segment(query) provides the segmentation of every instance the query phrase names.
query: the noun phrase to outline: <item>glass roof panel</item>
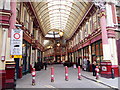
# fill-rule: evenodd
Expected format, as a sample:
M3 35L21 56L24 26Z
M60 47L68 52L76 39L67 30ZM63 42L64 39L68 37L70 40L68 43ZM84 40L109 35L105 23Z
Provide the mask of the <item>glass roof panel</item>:
M85 13L89 8L91 4L92 3L86 2L83 1L85 0L46 0L44 1L42 3L42 1L38 3L39 2L34 2L33 6L34 6L36 12L39 18L41 27L43 29L44 35L47 35L48 33L48 31L50 31L54 29L62 30L67 34L66 38L68 36L70 37L78 25L80 21L83 17ZM52 37L54 36L49 36Z

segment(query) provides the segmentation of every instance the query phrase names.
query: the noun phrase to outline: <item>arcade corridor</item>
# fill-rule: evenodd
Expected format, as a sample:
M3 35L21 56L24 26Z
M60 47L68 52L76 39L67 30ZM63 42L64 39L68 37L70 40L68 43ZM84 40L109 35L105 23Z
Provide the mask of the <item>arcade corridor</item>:
M18 88L118 88L118 80L120 76L120 0L0 0L0 90ZM50 74L51 65L53 65L55 69L55 82L50 82ZM63 64L69 67L69 81L64 80L65 73L64 69ZM81 68L82 76L82 80L77 80L77 69L79 70L78 76L80 79L80 66ZM37 73L36 82L34 82L35 72ZM47 67L48 64L48 69L44 70L43 66ZM67 67L66 68L66 79L68 78L67 73ZM35 86L31 86L31 81L33 85L36 84ZM32 81L31 73L32 73L33 79ZM74 69L76 65L78 67ZM53 74L51 76L53 79Z

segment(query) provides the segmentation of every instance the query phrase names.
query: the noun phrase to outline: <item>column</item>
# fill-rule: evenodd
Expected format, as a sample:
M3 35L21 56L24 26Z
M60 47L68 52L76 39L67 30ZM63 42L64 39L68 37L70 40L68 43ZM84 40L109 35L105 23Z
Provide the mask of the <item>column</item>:
M102 73L101 71L102 76L107 77L111 77L110 72L111 74L111 70L113 67L115 76L118 76L118 66L117 51L116 46L115 33L113 29L114 29L113 18L112 14L113 15L112 11L111 7L112 8L110 4L107 3L106 6L106 11L105 8L101 7L100 12L101 12L100 15L101 13L100 24L102 33L102 37L103 53L103 62L107 64L105 65L104 65L101 67L105 66L106 68L107 69L102 68ZM112 64L112 65L109 69L108 66L108 62L111 62ZM106 22L107 20L107 24ZM102 65L102 63L100 64ZM106 69L106 73L105 71Z
M110 47L110 51L112 66L113 69L114 67L115 76L119 76L118 60L117 51L116 37L116 35L114 34L116 34L114 30L114 29L117 27L113 25L116 24L117 21L116 20L117 16L115 15L116 11L115 13L116 9L115 4L113 3L109 4L108 5L107 10L109 10L108 15L110 17L111 23L109 21L107 29L108 33L108 40Z
M6 56L6 60L9 61L14 61L14 59L12 58L10 58L10 43L11 33L12 29L13 29L17 28L15 27L16 21L16 3L18 2L14 2L17 0L11 0L10 4L11 8L12 16L11 14L10 21L10 26L8 32L8 36L6 46L7 44L6 49L6 53L7 51ZM9 52L9 53L8 54L8 52Z
M38 56L38 49L36 47L35 52L35 62L38 62L37 58ZM38 40L38 29L36 29L35 32L35 40L39 41Z
M7 31L5 28L0 27L0 37L1 35L0 39L1 43L0 41L0 49L1 47L0 52L0 89L5 88L6 72L5 69L5 63L6 57L5 59L6 55L5 56L6 52L6 49L5 51L6 47L7 33L8 29ZM3 59L4 59L4 60L3 61Z
M101 11L100 25L101 26L102 38L103 52L103 60L110 60L111 59L110 56L110 52L109 48L111 48L109 46L107 33L106 26L106 16L105 11L106 13L105 9L102 8Z
M63 61L62 58L62 46L61 48L61 52L60 50L61 56L61 61Z
M68 57L67 46L66 48L66 59L64 60L68 61Z
M91 46L89 44L89 60L91 64L92 62L91 51Z

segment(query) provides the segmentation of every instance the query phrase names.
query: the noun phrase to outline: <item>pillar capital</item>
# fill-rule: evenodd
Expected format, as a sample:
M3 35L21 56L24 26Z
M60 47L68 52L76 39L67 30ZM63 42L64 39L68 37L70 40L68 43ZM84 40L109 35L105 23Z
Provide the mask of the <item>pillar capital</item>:
M105 9L101 9L100 12L100 17L101 17L105 16L106 18L106 10Z

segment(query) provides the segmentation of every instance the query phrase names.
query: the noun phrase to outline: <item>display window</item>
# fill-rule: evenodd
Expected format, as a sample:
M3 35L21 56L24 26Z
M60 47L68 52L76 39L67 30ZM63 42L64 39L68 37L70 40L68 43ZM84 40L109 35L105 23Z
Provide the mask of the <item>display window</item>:
M102 40L98 41L94 43L91 45L92 57L92 62L95 61L97 62L97 65L100 65L101 60L103 60L103 52L102 45L102 41L100 41Z

